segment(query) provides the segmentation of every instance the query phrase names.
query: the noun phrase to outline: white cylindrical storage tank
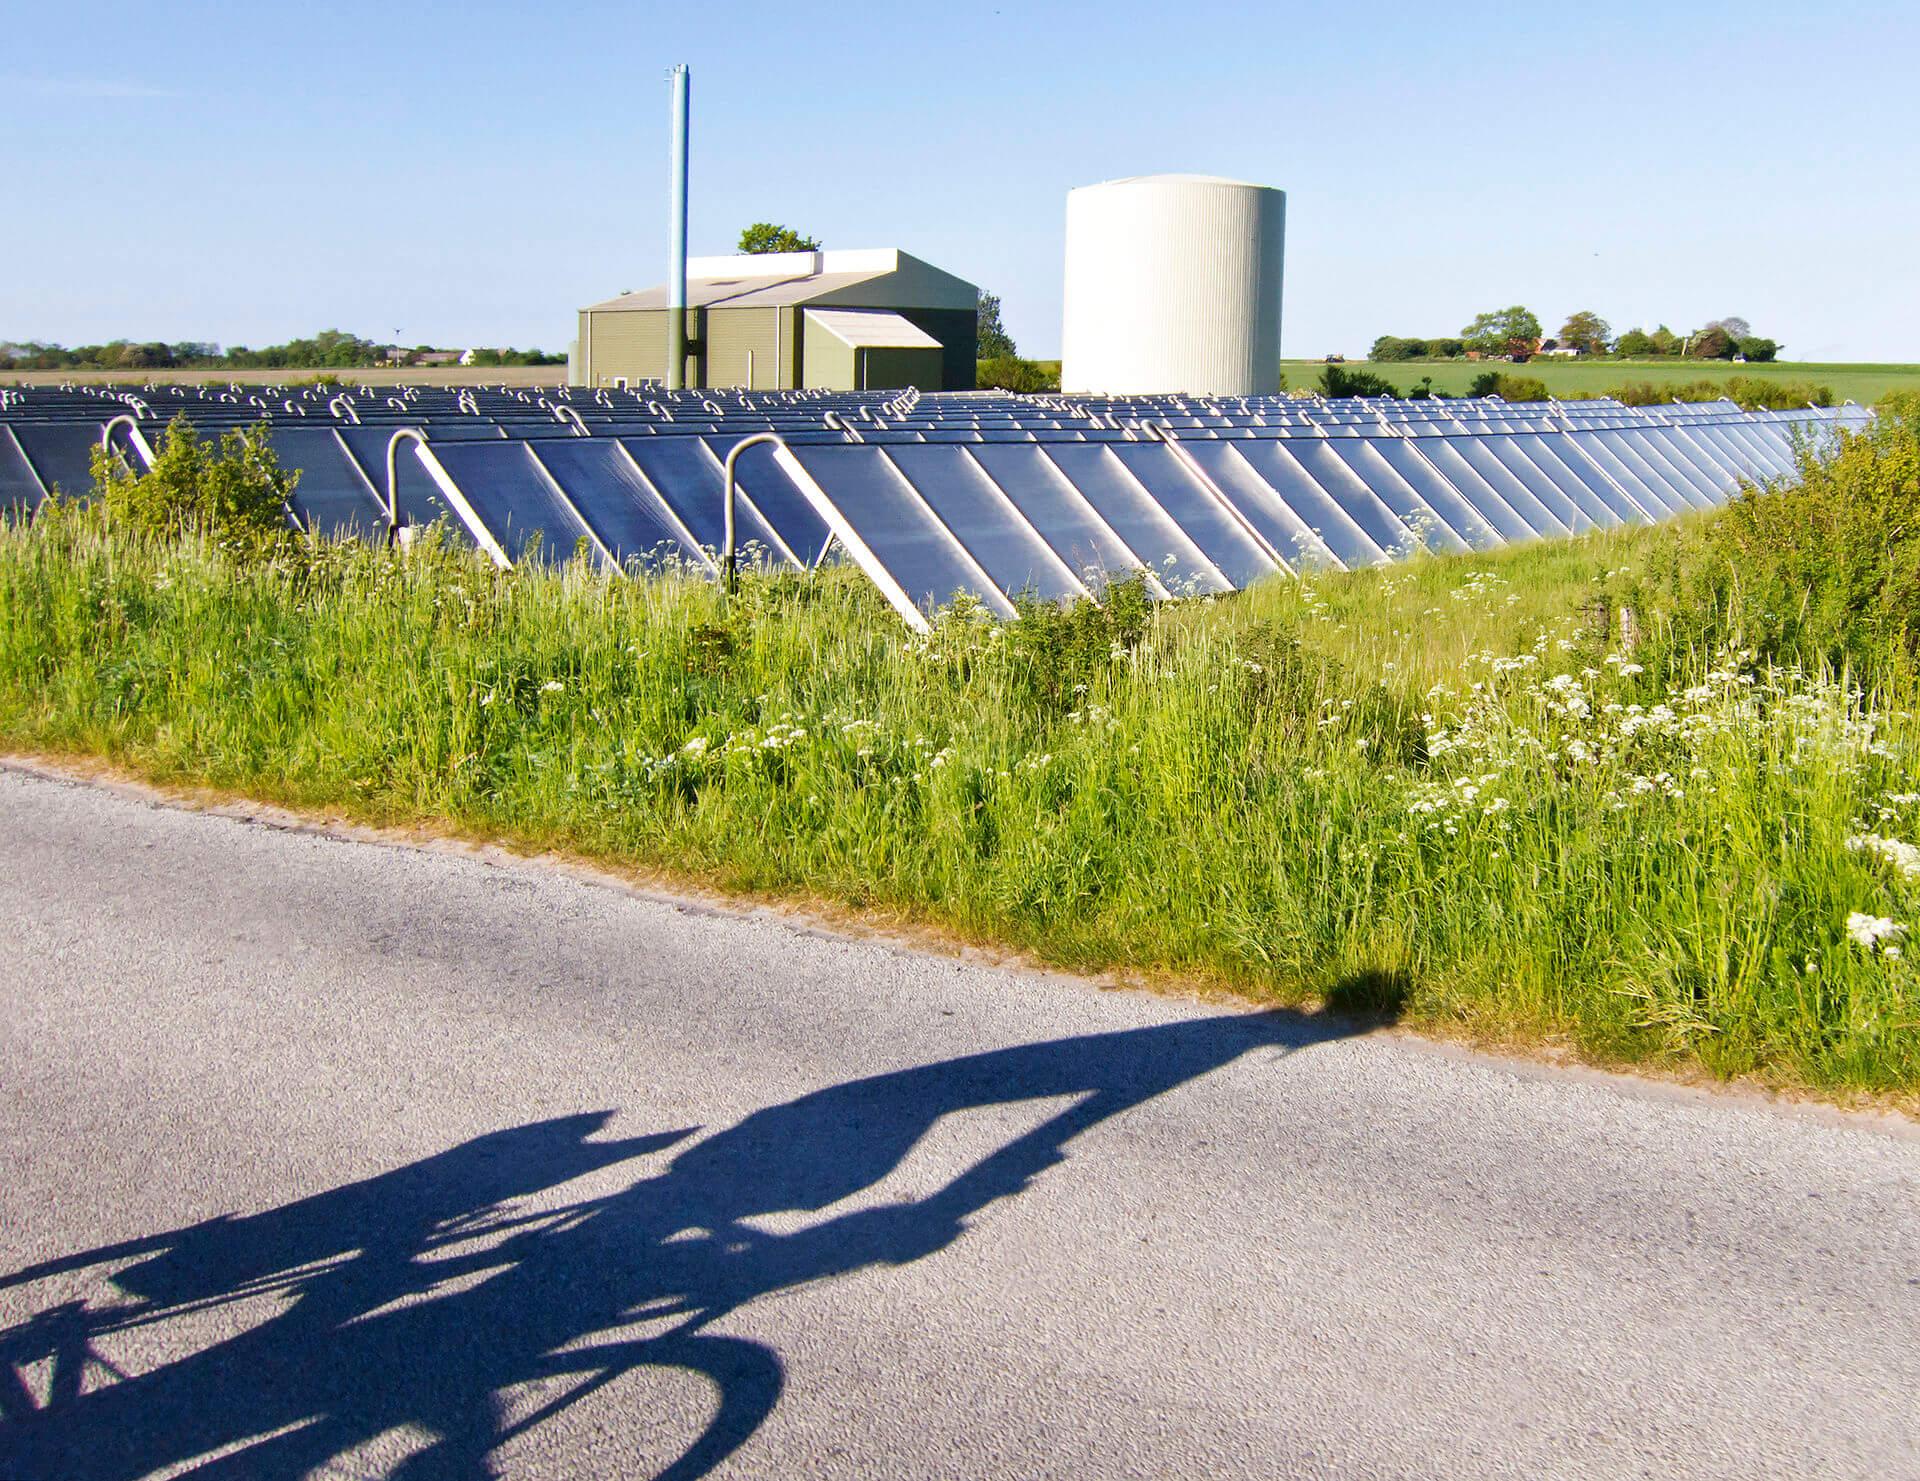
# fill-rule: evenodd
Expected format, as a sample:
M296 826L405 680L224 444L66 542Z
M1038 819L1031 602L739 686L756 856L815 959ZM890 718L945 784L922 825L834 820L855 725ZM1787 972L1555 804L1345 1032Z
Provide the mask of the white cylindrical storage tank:
M1208 175L1153 175L1116 180L1071 190L1067 197L1062 391L1117 395L1175 393L1217 395L1270 394L1278 390L1286 196L1280 190Z

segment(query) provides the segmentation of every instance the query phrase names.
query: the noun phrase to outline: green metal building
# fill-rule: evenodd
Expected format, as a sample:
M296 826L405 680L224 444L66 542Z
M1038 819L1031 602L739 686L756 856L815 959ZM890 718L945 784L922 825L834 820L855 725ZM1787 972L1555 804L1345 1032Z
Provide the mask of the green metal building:
M695 258L688 259L686 386L695 387L957 390L974 386L977 337L976 286L895 248ZM667 291L664 284L581 309L574 375L578 385L612 386L665 378L668 322Z

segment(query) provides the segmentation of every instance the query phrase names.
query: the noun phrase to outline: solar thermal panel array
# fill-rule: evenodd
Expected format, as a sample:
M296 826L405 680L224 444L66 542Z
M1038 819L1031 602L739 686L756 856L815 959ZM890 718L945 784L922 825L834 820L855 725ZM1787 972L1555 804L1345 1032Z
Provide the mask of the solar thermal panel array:
M794 392L357 391L76 387L9 393L0 411L0 505L31 513L52 488L86 489L89 458L115 416L117 453L137 467L177 415L205 436L264 421L279 461L301 471L289 518L327 537L384 538L391 521L386 469L394 433L409 429L394 461L399 525L444 524L501 566L576 556L623 570L670 568L717 575L727 456L749 435L774 434L738 458L737 539L747 561L803 571L831 558L855 561L914 627L961 593L1005 617L1022 594L1050 602L1095 597L1115 577L1138 577L1156 597L1226 592L1272 575L1377 564L1424 550L1463 552L1654 521L1718 505L1742 487L1791 476L1804 446L1865 425L1872 415L1854 406L1748 413L1727 402L1635 409L1607 400L1547 403L1327 401L1304 398L1089 398Z

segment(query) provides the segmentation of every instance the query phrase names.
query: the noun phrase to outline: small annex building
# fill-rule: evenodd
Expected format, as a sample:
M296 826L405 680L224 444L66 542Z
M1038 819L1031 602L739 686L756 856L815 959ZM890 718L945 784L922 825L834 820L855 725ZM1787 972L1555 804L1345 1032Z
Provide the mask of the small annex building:
M687 387L969 390L975 385L977 335L977 287L896 248L690 258L687 265ZM579 385L612 386L665 378L668 316L666 285L660 285L580 309L576 374Z

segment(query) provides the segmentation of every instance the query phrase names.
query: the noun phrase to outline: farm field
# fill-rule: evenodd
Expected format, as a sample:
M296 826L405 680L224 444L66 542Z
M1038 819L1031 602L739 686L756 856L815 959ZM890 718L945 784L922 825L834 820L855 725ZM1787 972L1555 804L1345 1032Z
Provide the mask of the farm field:
M1466 394L1476 376L1489 369L1541 379L1556 398L1596 397L1624 383L1684 384L1706 379L1723 380L1736 375L1781 382L1809 382L1830 387L1837 400L1870 404L1891 391L1920 391L1920 364L1835 364L1791 362L1751 364L1693 361L1564 361L1537 359L1518 366L1502 362L1392 362L1347 361L1344 368L1378 374L1403 392L1416 387L1430 375L1434 389L1450 394ZM1318 360L1285 360L1282 367L1289 390L1315 388L1325 364Z
M373 368L185 369L155 372L84 370L22 371L0 374L0 385L40 385L81 384L140 385L158 383L181 385L281 385L322 375L338 376L345 385L405 386L447 386L504 385L517 388L557 386L565 383L566 369L564 365L534 366Z

